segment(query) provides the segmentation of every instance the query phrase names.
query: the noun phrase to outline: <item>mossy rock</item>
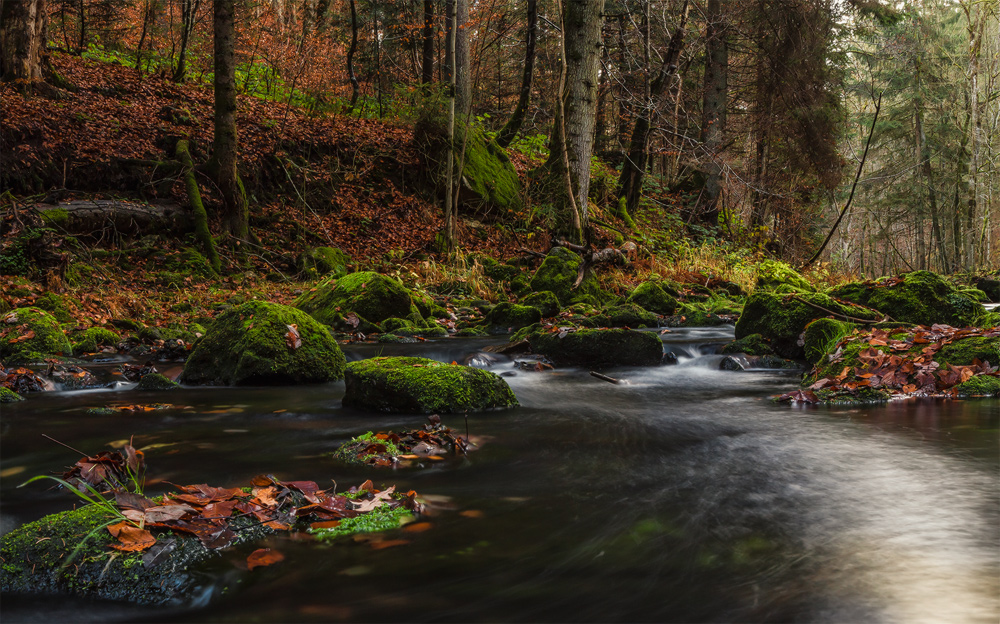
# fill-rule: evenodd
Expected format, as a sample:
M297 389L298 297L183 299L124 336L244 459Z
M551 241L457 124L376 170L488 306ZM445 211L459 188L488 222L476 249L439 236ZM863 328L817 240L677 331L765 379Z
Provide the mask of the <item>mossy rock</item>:
M805 328L803 336L805 360L811 364L817 364L826 355L832 352L837 343L844 337L851 334L858 326L853 323L827 318L822 318L814 320Z
M410 315L412 303L409 291L396 280L374 272L357 272L341 277L335 276L325 279L314 288L302 295L294 302L294 306L306 312L321 323L344 329L344 316L351 312L372 324L380 323L390 318L402 318Z
M430 325L428 326L417 326L406 328L400 328L395 331L395 333L401 336L441 337L444 337L448 336L448 330L442 326L436 325Z
M143 553L120 553L115 557L109 547L114 540L104 526L118 517L113 517L97 506L87 505L75 510L50 515L9 532L0 538L0 555L4 564L0 569L0 589L6 594L64 594L150 605L190 601L204 586L204 574L197 571L200 565L218 556L217 552L205 548L197 537L179 534L165 535L159 539L173 541L175 547L159 565L143 565ZM229 523L236 533L232 545L237 546L258 540L275 532L253 518L236 518ZM68 567L63 565L77 546L81 547Z
M529 306L504 302L495 306L486 316L485 320L488 332L496 334L508 333L539 322L542 316L538 308Z
M697 307L691 305L687 305L676 314L666 319L666 325L670 327L711 327L729 324L731 321Z
M393 333L383 333L376 336L375 341L380 344L414 344L418 342L418 340L411 336L405 336Z
M542 331L530 334L527 338L533 352L545 356L558 366L647 366L660 364L663 356L662 343L657 334L650 332L642 332L629 329L580 329L566 333Z
M389 318L379 324L382 331L386 333L393 333L397 330L402 328L411 329L415 327L414 323L411 320L398 318Z
M24 399L21 395L14 391L6 387L0 386L0 403L10 403L14 402L23 401Z
M677 307L677 303L676 299L665 291L662 287L660 283L653 281L646 281L637 286L630 294L627 299L627 303L637 304L646 310L662 315L673 315Z
M439 304L431 297L423 292L415 291L410 292L412 303L417 309L419 313L424 319L445 318L449 317L448 310Z
M960 366L971 365L975 359L985 362L989 362L991 366L1000 366L1000 339L977 336L975 337L967 337L950 343L944 346L935 354L934 359L943 367L949 364Z
M343 401L345 406L368 410L409 413L457 413L514 407L518 406L518 401L504 379L489 371L414 357L378 357L349 363L345 373L346 390Z
M276 385L329 382L343 378L345 359L339 347L326 328L301 310L278 304L263 302L250 302L227 311L217 318L208 333L200 340L187 360L181 379L183 383L221 385ZM295 326L302 344L296 345L290 326Z
M962 293L952 284L936 273L925 271L916 271L902 275L898 278L886 279L875 282L846 284L830 292L831 296L874 308L890 316L893 320L930 326L936 323L959 327L975 325L987 314L982 304Z
M309 277L322 277L332 274L336 276L344 275L348 273L347 265L351 262L351 257L338 248L323 246L310 249L302 253L297 260L299 271Z
M724 346L721 350L722 354L741 354L756 356L773 355L773 350L767 340L759 334L752 334L736 340Z
M757 289L775 290L782 293L795 292L813 292L817 290L789 265L783 262L774 260L764 260L757 265L757 281L756 285Z
M976 288L982 291L987 297L990 302L996 303L1000 303L1000 280L995 277L984 276L977 279L976 282Z
M39 297L34 301L33 306L48 312L61 323L69 323L73 321L73 317L69 312L62 297L52 292L47 292Z
M179 388L179 385L160 373L150 373L141 378L135 390L142 391L156 391L171 390Z
M954 387L959 397L1000 397L1000 376L990 375L978 375L961 384Z
M877 321L882 316L866 308L836 301L828 295L817 293L803 293L781 296L765 292L756 292L748 298L741 316L735 327L735 335L737 339L757 333L769 341L776 354L789 359L805 359L805 348L797 342L809 323L832 313L865 320Z
M487 336L490 334L484 329L477 326L473 326L469 327L465 327L457 331L454 335L458 337L478 337Z
M589 317L580 324L589 327L626 327L633 328L658 327L658 321L657 316L638 305L633 303L627 303L622 305L610 307L601 314Z
M536 271L528 284L533 292L550 291L556 296L561 305L565 306L570 305L588 295L599 301L602 293L595 277L588 271L578 288L573 289L582 259L571 251L561 247L557 247L551 251Z
M0 319L0 360L8 363L42 359L49 355L67 355L72 353L72 346L60 327L59 322L50 313L35 307L13 309Z
M102 327L92 327L75 336L72 348L74 354L78 355L84 353L94 353L100 351L101 347L117 345L121 338L117 333Z
M494 213L499 210L501 216L515 213L524 206L521 196L522 186L518 175L504 149L499 147L493 142L487 142L480 131L474 130L466 133L465 152L465 161L462 171L462 183L459 196L460 202L479 213Z
M524 306L529 306L538 309L542 317L552 317L559 313L561 308L558 299L555 294L550 291L541 291L532 293L522 298L519 303Z
M191 247L185 248L167 264L166 268L171 272L174 272L184 276L203 278L212 278L217 276L216 272L202 253L196 249Z

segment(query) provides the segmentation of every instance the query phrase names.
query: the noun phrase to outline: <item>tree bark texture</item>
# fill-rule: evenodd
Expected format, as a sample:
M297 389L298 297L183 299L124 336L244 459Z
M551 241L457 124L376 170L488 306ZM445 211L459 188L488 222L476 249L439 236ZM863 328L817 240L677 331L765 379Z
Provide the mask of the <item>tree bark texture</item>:
M214 0L214 93L215 99L214 122L213 168L216 175L216 182L223 197L224 207L221 217L225 230L237 239L246 239L248 235L248 207L246 194L238 172L238 138L236 121L235 38L234 0Z
M562 100L563 118L557 120L552 137L558 136L560 123L565 128L566 150L565 156L573 186L573 198L580 212L581 225L585 230L587 226L587 204L590 180L590 163L593 150L596 116L597 94L602 42L601 36L604 0L566 0L564 7L564 31L566 74L566 82ZM552 141L552 149L547 165L561 175L564 159L559 141Z
M422 58L421 75L421 80L424 85L433 83L434 38L434 0L423 0Z
M351 84L352 90L350 105L352 112L355 108L359 97L359 82L354 69L353 59L356 52L358 40L358 29L356 5L355 0L350 0L351 22L351 43L346 57L348 76Z
M722 170L719 152L722 146L726 123L726 111L728 103L728 44L721 0L709 0L707 7L706 53L701 141L707 159L705 184L699 201L698 212L702 221L710 226L717 225L719 210L718 206L722 187Z
M469 29L472 25L469 21L469 11L468 0L455 0L456 15L455 20L456 25L454 58L455 62L456 115L464 119L468 118L471 110L472 99L471 90L471 59L469 39Z
M190 214L177 204L144 204L114 200L76 200L57 204L35 204L34 208L42 215L49 213L48 222L57 224L60 232L65 234L98 238L109 235L138 235L158 233L181 233L186 231L192 226Z
M525 64L522 77L522 82L517 105L510 118L498 134L495 140L499 146L506 148L514 139L522 126L530 100L537 34L537 0L528 0L527 7L527 23L525 41Z
M45 54L47 23L47 9L45 0L3 0L0 4L0 78L5 81L23 81L30 82L43 80L43 58Z

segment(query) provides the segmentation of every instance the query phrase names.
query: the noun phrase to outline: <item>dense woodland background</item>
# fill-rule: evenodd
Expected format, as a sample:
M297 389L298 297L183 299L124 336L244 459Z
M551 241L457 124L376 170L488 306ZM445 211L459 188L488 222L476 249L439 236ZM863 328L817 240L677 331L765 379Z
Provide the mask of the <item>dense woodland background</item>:
M82 98L65 72L81 70L74 57L99 74L128 70L132 81L210 87L216 79L218 6L230 5L235 29L233 55L241 170L250 196L251 216L265 194L252 176L285 171L288 202L333 214L345 207L317 192L316 185L347 184L364 176L363 167L400 169L389 189L405 196L409 164L429 161L430 143L420 144L420 126L455 102L457 164L468 138L481 130L487 142L507 147L524 187L517 215L490 227L521 232L513 246L530 246L534 232L572 234L571 211L609 227L608 235L642 232L640 240L662 252L707 242L775 256L802 264L823 248L823 259L846 272L872 276L924 268L950 273L999 266L1000 34L997 0L932 0L908 2L793 0L736 2L672 0L236 0L3 0L4 75L17 86L8 48L28 9L46 17L47 82L66 91L61 107ZM578 191L584 176L583 206L567 208L536 172L546 168L559 179L560 114L566 116L564 143L575 146L573 119L577 106L593 111L592 153L583 176L567 158ZM323 135L362 136L379 130L404 133L392 147L397 163L378 157L333 174L316 156ZM20 160L34 132L18 115L31 117L9 85L4 93L4 169L34 166L56 170L101 160L99 149L74 159ZM418 192L423 212L443 211L432 229L448 227L451 183ZM595 85L572 73L586 52L574 49L596 35L599 62ZM3 189L17 196L49 190L8 172ZM208 90L197 106L193 94L176 106L178 116L210 114ZM211 146L211 126L191 126L195 160ZM316 119L309 150L298 152L306 119ZM458 25L453 62L448 35L452 10ZM472 216L459 205L459 245ZM255 109L246 96L292 108ZM285 155L281 168L254 164ZM455 99L450 98L451 67L457 67ZM377 204L410 200L368 196ZM417 150L410 161L399 146ZM212 189L204 189L212 215Z

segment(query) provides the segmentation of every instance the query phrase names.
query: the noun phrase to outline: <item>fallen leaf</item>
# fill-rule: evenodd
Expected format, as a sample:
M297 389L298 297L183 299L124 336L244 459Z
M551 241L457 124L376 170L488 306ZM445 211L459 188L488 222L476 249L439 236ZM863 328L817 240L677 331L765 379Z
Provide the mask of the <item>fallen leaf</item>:
M120 542L110 546L117 550L129 552L145 550L156 543L156 539L150 532L123 521L107 527L112 536L116 537Z
M269 566L284 560L285 556L278 551L268 548L263 548L255 551L249 555L247 559L248 569L252 570L259 567Z

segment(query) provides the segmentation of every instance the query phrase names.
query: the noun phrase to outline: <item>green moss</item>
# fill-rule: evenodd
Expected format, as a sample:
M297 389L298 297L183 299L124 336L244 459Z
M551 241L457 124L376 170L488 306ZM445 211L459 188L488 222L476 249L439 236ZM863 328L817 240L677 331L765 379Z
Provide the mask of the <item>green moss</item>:
M39 214L46 225L59 228L65 228L69 220L69 214L67 210L63 208L53 208L40 211Z
M742 353L748 355L761 356L773 354L773 351L765 338L759 334L752 334L736 340L722 347L721 353L726 354L737 354Z
M392 508L388 505L381 505L370 512L353 518L347 518L341 519L336 527L331 528L309 529L308 531L317 539L324 542L334 540L341 537L361 533L380 532L400 528L406 519L412 515L404 506Z
M519 405L516 398L504 379L488 371L463 366L446 364L425 358L403 357L377 357L348 364L345 375L346 387L343 405L363 409L394 412L449 413L512 407Z
M466 327L459 330L455 333L455 336L462 337L478 337L485 336L489 335L488 332L480 327Z
M441 326L437 325L431 325L427 326L406 328L401 328L395 331L401 336L411 336L434 337L443 337L448 336L448 330Z
M102 346L116 346L121 339L120 335L112 331L102 327L92 327L75 336L75 340L72 346L73 353L77 355L84 353L94 353L100 351Z
M806 361L812 364L818 363L826 354L830 353L838 342L844 337L851 334L857 326L852 323L840 321L828 318L821 318L811 322L804 330L804 349Z
M206 335L200 340L188 359L182 377L183 383L239 385L319 383L340 379L343 375L345 359L339 347L326 328L301 311L287 306L264 302L250 302L224 312L214 323ZM288 343L291 325L295 326L302 344Z
M332 453L333 457L349 464L365 464L368 460L385 455L396 457L404 453L390 440L379 440L374 432L370 431L355 437L341 445ZM380 453L373 453L359 456L359 452L372 445L383 445L385 450Z
M827 316L830 312L840 315L869 320L877 320L881 315L861 307L836 301L829 296L817 293L801 293L782 297L765 292L757 292L748 298L742 315L736 325L736 337L740 338L757 333L769 340L774 351L783 358L802 359L806 356L803 346L798 343L800 335L811 321Z
M539 322L542 316L540 310L535 307L515 304L504 302L495 306L486 316L485 322L490 333L508 333Z
M569 305L588 295L599 301L602 294L601 290L594 276L588 272L578 288L572 288L577 278L580 265L582 261L579 256L564 248L558 247L550 252L529 282L531 290L536 292L547 291L553 292L562 306Z
M487 212L491 209L498 209L503 213L512 213L518 211L523 205L521 197L521 184L517 174L505 151L492 142L487 143L480 131L471 131L466 133L467 139L465 146L465 162L462 170L463 184L474 194L475 199L463 200L475 211Z
M331 274L338 276L348 274L347 266L351 261L351 257L338 248L324 246L310 249L302 253L298 260L299 270L310 277L322 277Z
M686 304L675 315L667 318L667 325L671 327L710 327L728 324L730 321L712 313L708 312L697 306Z
M0 403L9 403L16 402L24 400L21 395L6 387L0 386Z
M68 323L74 321L73 317L69 312L62 297L52 292L47 292L35 300L34 307L47 311L61 323Z
M786 263L773 260L764 260L757 265L757 288L771 290L779 289L783 292L814 292L815 288Z
M67 285L74 287L82 285L90 281L95 271L93 267L87 264L80 262L73 262L66 270L64 274L64 279Z
M934 359L943 367L949 364L960 366L971 365L976 358L983 362L989 362L991 366L1000 366L1000 339L979 336L977 337L967 337L950 343L944 346L935 354Z
M581 324L590 327L628 327L632 328L657 327L658 321L655 314L634 303L629 303L621 305L610 307L601 314L589 317Z
M306 312L322 323L334 326L342 330L350 327L345 324L343 318L351 311L369 323L379 323L389 318L406 318L411 312L411 298L409 292L396 280L374 272L358 272L341 277L333 276L322 281L313 289L304 293L294 302L294 306Z
M868 306L888 314L893 320L929 326L938 323L959 327L975 325L986 312L981 303L961 293L949 282L937 274L927 271L915 271L901 276L902 280L894 279L885 279L878 282L856 283L846 284L830 292L832 296Z
M158 373L153 373L142 376L135 390L142 391L155 391L170 390L179 388L179 385L163 375Z
M72 351L72 347L59 325L58 321L49 313L36 307L19 308L5 314L0 321L0 360L22 361L48 355L69 355ZM32 336L22 340L26 336Z
M547 357L559 366L645 366L659 364L662 360L663 351L661 342L657 334L626 329L580 329L566 334L560 337L561 332L540 331L529 335L527 339L533 351Z
M389 318L379 324L383 332L392 333L401 328L413 329L415 325L411 320L398 318Z
M559 313L561 308L558 299L555 294L550 291L541 291L532 293L521 299L519 303L524 306L529 306L538 309L542 317L552 317Z
M677 308L677 303L676 299L665 291L658 282L651 281L647 281L642 283L634 289L627 299L628 303L636 304L649 311L663 315L669 315L673 314Z
M965 382L956 386L955 389L959 395L964 397L977 396L991 396L1000 397L1000 377L993 375L977 375Z

